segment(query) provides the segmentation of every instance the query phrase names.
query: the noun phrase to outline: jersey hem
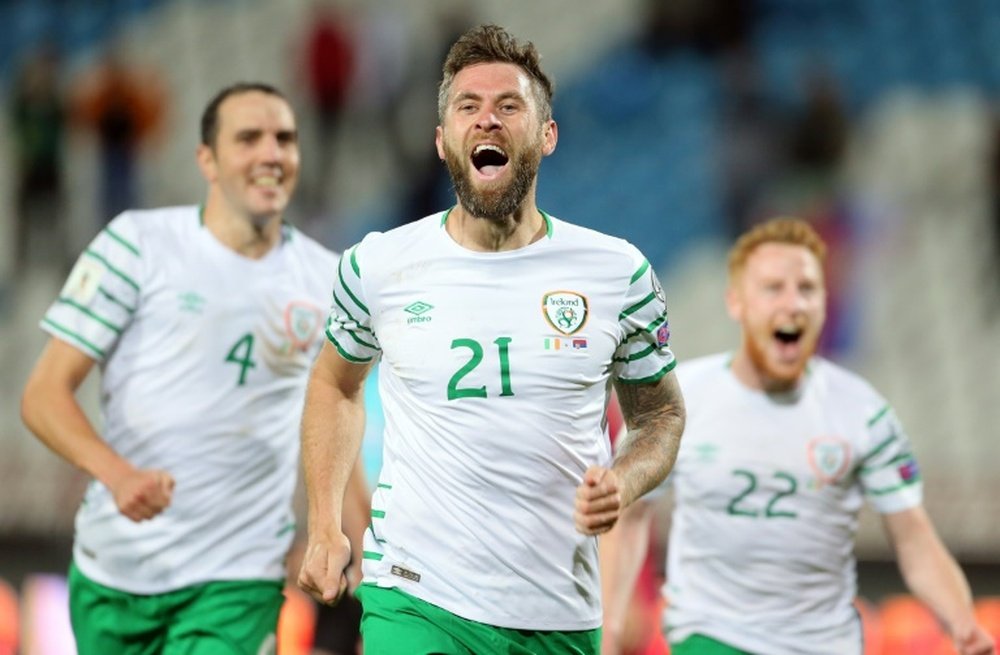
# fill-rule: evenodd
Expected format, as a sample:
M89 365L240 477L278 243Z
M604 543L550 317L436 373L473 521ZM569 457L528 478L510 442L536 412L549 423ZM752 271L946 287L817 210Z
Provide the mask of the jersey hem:
M515 618L497 621L497 617L478 612L457 609L449 604L428 597L409 587L403 587L397 584L382 584L379 580L374 581L366 580L361 585L389 589L396 589L437 607L462 619L472 621L493 627L518 630L557 631L562 632L591 630L601 628L603 618L599 615L595 618L562 624L528 621L519 621Z

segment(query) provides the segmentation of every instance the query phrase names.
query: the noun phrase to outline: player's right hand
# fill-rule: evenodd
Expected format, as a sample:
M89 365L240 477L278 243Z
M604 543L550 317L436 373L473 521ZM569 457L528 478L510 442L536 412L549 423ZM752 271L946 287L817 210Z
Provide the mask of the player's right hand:
M327 541L315 539L310 535L298 578L298 586L320 602L329 605L336 605L348 587L348 567L351 561L351 547L347 536L341 532L334 535Z
M118 479L111 490L119 511L132 521L139 522L153 518L170 505L175 482L172 476L166 471L154 469L135 469Z
M956 649L960 655L996 655L996 646L993 639L988 632L981 626L974 624L958 632L954 637L954 644Z

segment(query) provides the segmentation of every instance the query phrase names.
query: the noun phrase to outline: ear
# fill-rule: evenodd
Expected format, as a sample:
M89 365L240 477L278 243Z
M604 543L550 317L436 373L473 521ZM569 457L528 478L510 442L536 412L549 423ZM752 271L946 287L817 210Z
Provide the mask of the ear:
M725 294L725 302L727 312L731 319L740 323L743 312L743 303L741 295L731 282L727 288Z
M214 154L212 150L209 146L200 143L196 151L196 160L199 168L203 176L209 183L213 183L217 177L217 168Z
M557 123L553 120L549 119L546 123L543 129L543 147L542 152L543 156L547 156L551 154L555 151L558 139L558 130Z
M443 143L443 129L440 125L435 128L435 144L439 159L443 162L445 159L445 153Z

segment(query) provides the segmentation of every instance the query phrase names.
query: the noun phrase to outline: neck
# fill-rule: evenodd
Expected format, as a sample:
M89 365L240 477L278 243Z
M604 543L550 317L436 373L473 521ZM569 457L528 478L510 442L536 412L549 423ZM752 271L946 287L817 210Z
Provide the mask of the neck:
M460 245L471 250L481 252L497 252L514 250L527 246L542 238L546 232L546 223L540 211L527 199L514 213L499 220L476 217L470 213L459 203L449 213L445 227L449 235Z
M796 391L800 386L802 379L801 375L792 380L775 378L769 374L756 364L745 349L741 348L735 355L731 364L731 369L737 380L750 389L764 392L768 394L785 394Z
M220 202L213 202L211 195L204 208L203 218L206 228L224 245L243 256L253 259L261 259L281 240L281 216L277 214L269 217L253 217L232 212L227 206Z

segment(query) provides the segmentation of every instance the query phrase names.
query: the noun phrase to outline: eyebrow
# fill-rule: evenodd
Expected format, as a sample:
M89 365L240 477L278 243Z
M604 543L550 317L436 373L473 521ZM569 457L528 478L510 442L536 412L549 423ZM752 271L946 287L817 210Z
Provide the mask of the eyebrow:
M265 130L261 128L245 128L237 130L235 134L236 138L251 137L258 137L263 134L264 134ZM284 129L276 131L275 133L278 138L298 138L298 130L293 128L294 129Z
M480 101L484 98L482 95L471 91L464 91L457 94L452 102L455 103L465 100L475 100ZM517 91L505 91L494 97L498 101L513 99L523 102L526 101L525 97Z

